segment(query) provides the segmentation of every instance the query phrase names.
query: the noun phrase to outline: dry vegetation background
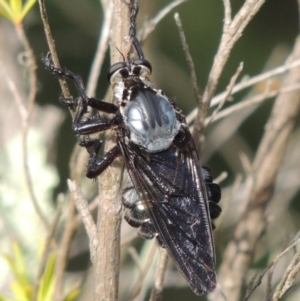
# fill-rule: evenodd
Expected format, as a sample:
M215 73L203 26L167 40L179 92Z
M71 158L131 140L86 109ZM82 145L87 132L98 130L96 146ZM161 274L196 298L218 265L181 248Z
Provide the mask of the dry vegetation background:
M27 267L19 273L26 274L29 285L23 300L67 300L65 295L79 288L79 300L118 300L158 300L163 285L162 300L209 300L213 301L264 300L300 301L300 259L299 240L300 133L299 129L300 81L299 1L295 0L231 0L176 1L140 0L139 33L144 41L145 56L153 65L153 82L169 96L173 97L186 114L195 138L201 149L201 163L211 166L214 176L221 185L223 193L221 204L223 213L216 223L215 237L219 283L216 291L208 296L198 297L191 292L186 282L169 261L163 282L165 258L157 249L153 241L145 241L136 237L136 230L129 227L121 218L122 161L118 160L96 182L86 179L84 175L88 157L85 151L76 146L75 136L71 129L71 116L58 100L61 91L56 78L44 70L40 58L48 49L39 10L37 3L26 17L22 26L16 27L0 16L0 206L1 294L12 294L11 284L15 279L16 273L10 266L18 267L19 263L9 266L6 259L14 254L14 242L18 242ZM121 60L119 52L113 46L109 55L108 38L125 54L129 44L124 38L128 31L128 21L126 7L122 1L64 1L46 1L49 22L61 65L83 76L89 94L110 100L106 72L110 62ZM89 241L74 201L86 210L83 199L87 200L94 217L100 216L94 237ZM51 297L43 299L37 292L42 285L40 279L51 256L55 256ZM175 11L179 13L189 50L194 62L195 80L183 47L174 16ZM67 184L68 178L76 181L75 193L70 193ZM90 268L89 246L91 247L95 269ZM195 81L203 98L199 105ZM37 69L33 68L32 53L36 59ZM108 34L111 20L113 29L111 38ZM118 283L119 255L120 259L120 278ZM71 94L75 92L70 82ZM93 276L98 284L93 286ZM117 232L121 224L121 235ZM119 297L116 289L119 283Z

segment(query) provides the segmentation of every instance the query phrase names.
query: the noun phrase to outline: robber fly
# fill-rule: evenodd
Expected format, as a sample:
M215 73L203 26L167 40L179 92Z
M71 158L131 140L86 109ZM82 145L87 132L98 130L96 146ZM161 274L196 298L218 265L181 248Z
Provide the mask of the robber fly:
M125 214L125 219L131 226L139 228L138 234L144 238L150 239L155 237L159 245L165 248L177 267L186 279L195 293L201 295L214 290L216 285L215 255L212 231L214 227L212 220L220 215L221 209L217 204L222 196L219 186L212 182L212 177L208 168L200 166L197 151L183 114L176 106L174 101L167 98L161 90L154 87L149 79L152 69L151 64L145 59L140 45L135 33L135 23L138 10L137 4L134 0L131 7L130 24L130 37L138 58L114 64L109 69L107 75L113 89L113 102L109 103L95 98L89 98L86 94L81 77L65 69L55 68L49 54L44 59L45 67L55 74L74 80L79 94L77 99L62 99L68 106L78 106L73 123L73 128L77 135L87 135L104 131L112 128L116 130L117 144L102 157L98 156L102 142L98 139L80 140L79 144L87 149L90 155L86 174L88 178L94 178L98 176L119 156L123 156L128 174L128 186L123 193L123 204L126 209ZM105 117L97 116L85 118L89 107L107 113L114 114L113 118L109 119Z

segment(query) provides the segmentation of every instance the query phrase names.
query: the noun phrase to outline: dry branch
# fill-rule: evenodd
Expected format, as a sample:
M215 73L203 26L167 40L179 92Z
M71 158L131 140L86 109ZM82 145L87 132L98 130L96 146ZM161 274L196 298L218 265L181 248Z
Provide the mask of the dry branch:
M121 172L121 160L115 160L111 165L98 180L100 206L98 208L97 227L99 244L96 253L96 262L93 267L94 269L94 301L100 300L115 301L118 299L118 280L119 274L120 240L121 208L121 199L120 190L122 177ZM123 60L122 53L126 58L131 48L131 43L129 37L129 7L123 0L113 0L113 10L110 49L112 64ZM114 144L115 139L112 137L106 140L104 151L108 151Z
M197 78L196 74L195 67L192 57L189 51L189 49L184 32L181 20L178 13L176 13L174 17L175 19L176 24L178 28L179 34L183 48L190 70L191 75L191 79L194 92L194 96L198 104L201 103L201 97L199 89L197 83Z
M235 44L241 36L245 28L266 0L247 0L243 5L234 18L231 21L231 14L230 1L224 0L225 12L225 19L223 28L223 32L218 50L213 63L203 95L202 100L198 105L198 111L194 126L193 136L197 144L200 140L204 128L204 122L211 104L211 100L215 92L222 72L232 49Z
M94 60L92 64L91 70L87 84L87 88L86 90L87 94L90 97L94 96L98 82L99 76L101 72L101 68L108 48L108 42L110 33L112 18L113 1L108 1L102 0L101 3L104 17L98 42L96 53Z
M164 8L160 10L156 16L149 20L144 23L142 28L138 31L138 36L140 43L143 43L151 32L155 29L156 25L167 15L170 11L184 2L188 1L186 0L174 0L174 1L170 3Z
M233 235L232 239L225 250L222 263L219 274L219 289L214 293L210 295L210 300L223 300L221 293L225 295L227 299L232 301L239 300L247 272L251 264L256 245L265 227L265 208L273 193L276 177L282 162L289 137L293 128L300 109L300 90L295 91L278 95L270 117L266 126L264 135L261 142L252 166L252 170L247 179L244 200L248 204ZM283 80L283 88L288 85L292 85L300 82L300 67L290 70ZM300 40L297 38L293 52L289 60L300 58Z
M51 32L46 9L45 0L39 0L38 3L39 3L40 13L42 20L46 38L54 65L56 68L60 68L60 66L54 40ZM65 79L60 77L58 79L60 84L63 95L66 99L70 97L70 93Z
M89 249L90 249L92 263L95 263L95 250L97 249L98 245L97 234L97 230L96 225L93 219L89 209L88 203L84 198L80 189L76 183L75 181L68 180L68 186L74 197L74 201L77 209L80 214L89 238L90 245Z
M286 72L291 69L298 67L300 64L300 60L294 60L296 61L289 62L283 65L250 78L239 83L234 86L232 90L231 95L235 94L241 91L257 84L264 81L269 80L274 77L282 74ZM226 91L219 94L214 97L213 98L211 102L211 106L214 106L220 103L224 98L226 94ZM194 121L197 115L197 109L194 109L187 117L187 123L190 124ZM276 95L273 95L269 97L272 97Z
M275 291L273 295L272 301L278 301L282 299L282 298L288 291L291 288L295 281L295 279L300 269L300 250L298 250L290 264L287 269L285 274L282 278Z
M169 257L169 256L166 250L162 248L160 248L159 253L159 257L156 270L154 281L154 286L151 293L150 300L151 301L160 301L162 298L163 285L165 273Z

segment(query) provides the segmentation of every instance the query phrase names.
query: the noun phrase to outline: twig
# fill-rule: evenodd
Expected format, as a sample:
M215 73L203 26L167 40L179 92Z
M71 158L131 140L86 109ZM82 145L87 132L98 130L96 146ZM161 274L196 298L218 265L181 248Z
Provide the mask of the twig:
M218 279L222 290L228 299L232 301L239 300L242 287L247 271L252 259L256 244L262 233L265 227L264 214L266 205L270 199L274 190L275 180L285 153L288 139L294 125L300 109L300 90L292 92L278 95L276 100L263 137L252 166L252 171L247 180L246 192L244 197L248 204L234 233L233 238L228 245L224 253L224 259L221 266ZM300 77L300 68L290 70L283 82L283 88L287 85L299 83ZM297 40L291 57L300 57L300 39ZM219 292L210 295L210 300L216 300L220 297Z
M269 92L265 92L255 95L227 108L228 109L223 110L217 114L214 118L214 121L216 121L224 118L229 116L230 115L247 107L264 101L268 99L272 98L278 95L278 91L267 91ZM207 125L209 124L210 120L210 118L206 118L205 123Z
M74 202L70 201L68 203L68 214L65 225L64 230L57 254L57 258L55 266L55 277L56 277L54 293L54 300L59 301L63 300L63 291L64 277L65 269L69 251L71 239L73 235L74 231L74 225L75 207Z
M67 208L68 212L66 222L65 220L65 225L57 254L57 257L55 269L56 280L54 294L54 300L58 301L62 300L63 283L66 264L68 256L70 244L75 230L76 230L79 224L76 219L75 204L74 202L70 201ZM70 160L70 169L71 177L77 181L79 181L82 177L83 172L79 172L76 168L75 160L76 156L83 150L76 144L72 153Z
M54 66L57 68L60 68L60 64L59 62L54 40L51 32L46 9L45 0L38 0L40 10L40 14L42 19L45 34L50 51ZM65 79L61 77L58 77L58 78L61 88L63 95L66 98L70 98L70 93ZM74 112L71 111L72 117L73 117Z
M237 84L233 87L231 95L235 94L241 91L259 83L260 82L270 79L270 78L284 73L287 71L297 67L300 66L300 60L298 59L293 60L295 61L290 62L278 67L271 70L250 78L251 79L244 80L240 83ZM226 94L226 92L223 92L213 98L211 102L211 106L214 106L220 103ZM190 124L194 121L197 115L197 109L194 109L187 117L187 123Z
M187 1L188 0L174 0L174 1L168 4L165 8L161 9L157 15L153 18L149 20L144 23L142 28L138 31L138 35L140 42L141 43L145 41L148 36L155 28L158 23L173 9L183 3Z
M194 89L194 95L198 105L201 103L201 97L199 89L197 84L197 80L195 68L193 60L191 54L190 54L188 46L183 29L182 23L181 21L178 13L176 13L174 17L177 25L180 37L184 52L186 56L186 59L189 65L192 81L193 91Z
M266 292L265 296L266 295L265 301L268 301L270 294L271 296L272 288L272 280L274 271L274 267L271 267L268 272L267 277Z
M285 273L280 282L277 286L275 291L273 295L272 301L277 301L282 299L282 298L288 291L292 286L298 273L300 269L300 250L298 250L296 254L294 256L292 260Z
M153 287L149 301L160 301L162 297L163 284L165 273L167 266L169 256L168 255L166 249L160 248L159 257L158 261L155 275L154 280L154 287Z
M226 179L227 179L228 175L228 173L224 171L225 172L223 172L218 176L215 178L214 179L214 183L219 184Z
M268 99L272 98L280 94L287 93L298 90L300 89L300 85L298 84L270 91L263 91L265 92L250 97L236 104L231 106L228 108L217 113L214 119L214 121L227 117L235 112L243 109L248 106L256 104ZM205 121L206 126L208 125L210 121L208 117Z
M137 297L141 291L143 284L145 285L145 278L150 269L151 265L152 265L155 253L157 249L156 242L152 242L149 253L148 251L145 257L146 257L146 262L142 268L139 258L138 258L133 257L137 263L138 261L137 265L139 268L139 274L137 280L134 285L129 295L126 299L126 300L130 301L135 299L136 295Z
M138 270L138 274L140 274L142 270L142 266L141 261L139 257L139 255L137 251L134 247L130 246L129 246L127 250L127 253L130 255L134 262L136 267L137 267ZM139 276L138 278L140 278Z
M31 107L33 106L34 100L30 100L29 103L31 103L27 109L25 105L14 82L7 73L3 75L4 79L7 83L7 85L11 92L13 96L14 101L15 101L21 117L22 123L22 146L23 168L25 176L26 185L28 189L31 202L37 214L46 230L48 231L49 223L46 217L42 211L39 205L35 195L33 187L29 168L28 164L27 141L28 124L30 116L30 111L32 111ZM30 72L35 72L34 70Z
M275 257L275 259L271 261L271 262L265 270L260 274L256 283L254 283L252 288L247 294L244 298L243 301L248 301L254 290L260 285L262 280L265 275L271 268L275 266L275 265L280 259L282 257L289 251L299 243L300 239L300 238L298 238L290 245L288 247Z
M84 198L80 189L76 182L69 179L68 180L68 185L71 192L74 196L74 201L76 205L76 207L80 214L89 238L91 257L92 262L95 263L96 253L98 245L97 232L96 224L95 224L93 219L89 210L88 203Z
M101 300L114 301L118 300L118 287L120 246L121 202L120 187L122 178L121 171L121 160L117 158L110 166L98 182L99 192L99 198L102 204L98 208L97 226L99 246L96 255L96 262L94 265L94 300L97 301ZM131 48L131 43L128 37L129 33L129 6L122 0L113 0L113 8L111 38L110 48L111 54L111 64L123 61L123 54L126 58ZM114 145L114 139L108 139L105 144L105 152Z
M75 207L74 202L69 202L68 215L64 231L58 252L55 269L56 280L55 284L54 295L54 300L58 301L62 300L63 282L64 273L69 249L70 242L73 235L74 229L74 225ZM47 41L50 51L53 62L55 67L60 68L59 62L53 37L52 36L46 10L45 0L38 0L40 12ZM70 98L70 94L65 79L59 76L58 78L64 98ZM74 119L75 112L73 107L70 107L69 110Z
M109 1L101 0L102 7L104 18L103 16L103 21L97 47L96 54L93 61L87 84L87 94L91 97L95 95L97 85L102 66L108 46L108 42L109 38L112 19L112 14L113 2Z
M211 100L215 92L222 72L232 49L235 44L241 36L244 29L258 11L265 1L266 0L246 0L241 8L229 25L227 24L229 20L229 11L228 1L224 1L225 7L225 13L226 13L220 45L214 60L203 95L202 101L198 105L198 111L194 126L193 134L194 140L198 143L204 129L204 122L211 104Z
M230 0L223 0L224 10L224 31L230 30L229 29L229 27L232 21L232 16L231 5Z
M226 89L225 94L226 92L224 99L221 101L220 102L218 106L214 111L212 115L207 122L207 119L205 122L205 126L206 126L212 122L215 118L216 116L230 96L235 83L236 83L238 77L242 71L243 69L243 63L240 63L239 67L238 67L236 72L232 77Z

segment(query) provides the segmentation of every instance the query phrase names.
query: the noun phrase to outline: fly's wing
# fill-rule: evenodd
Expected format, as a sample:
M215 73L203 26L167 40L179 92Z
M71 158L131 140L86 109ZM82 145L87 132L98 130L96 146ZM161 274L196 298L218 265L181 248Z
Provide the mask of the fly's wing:
M216 285L215 262L214 248L207 196L196 151L192 141L183 151L173 147L158 153L144 153L138 148L134 146L127 146L119 141L130 177L139 196L145 207L158 234L158 239L161 245L167 249L168 253L173 259L177 267L189 283L192 289L196 294L201 295L214 290Z

